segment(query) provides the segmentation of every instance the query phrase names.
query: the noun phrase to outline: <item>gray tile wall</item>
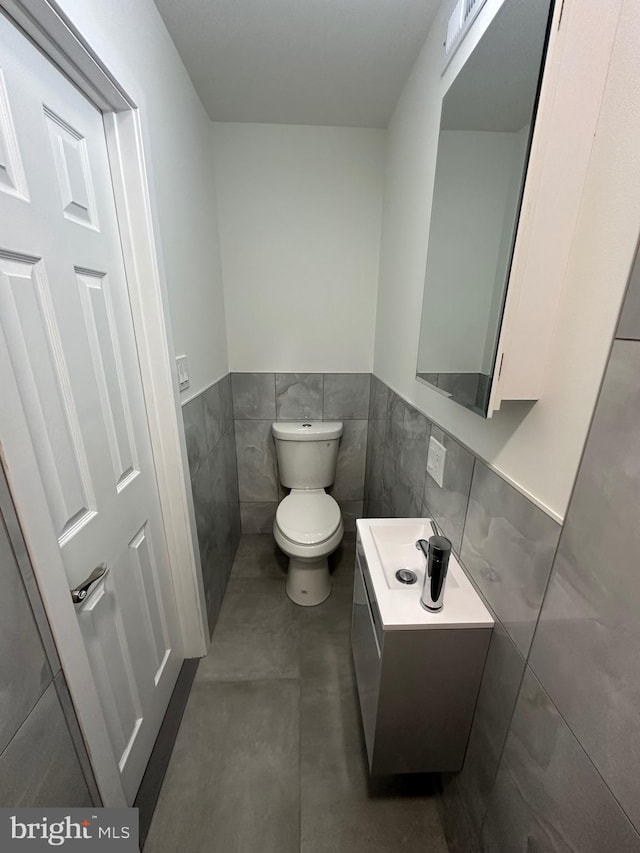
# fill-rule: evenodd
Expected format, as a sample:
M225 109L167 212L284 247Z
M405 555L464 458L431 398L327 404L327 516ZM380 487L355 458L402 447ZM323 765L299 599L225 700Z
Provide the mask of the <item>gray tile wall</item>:
M100 800L57 654L4 477L0 471L0 670L0 807L47 806L66 807L100 805Z
M636 851L640 849L640 838L585 752L531 671L527 667L482 831L481 849L487 851L537 850L552 853L569 850L584 853L600 853L604 851Z
M640 716L638 698L640 694L640 575L638 571L640 552L640 326L640 263L637 258L578 475L530 656L530 666L572 732L636 829L640 832Z
M239 540L241 530L236 450L230 373L224 378L184 405L182 409L199 546L210 633L214 628Z
M636 663L640 655L640 576L636 568L640 551L640 462L640 274L636 272L624 311L564 529L464 448L373 376L371 382L365 489L365 516L433 516L451 539L464 567L496 618L463 770L443 778L442 813L451 851L574 851L598 853L603 850L640 851L640 775L637 770L640 753L640 671ZM426 472L426 449L430 433L448 448L444 484L441 489Z
M370 385L370 374L274 373L233 373L232 378L233 402L241 516L243 533L271 533L277 504L286 493L279 482L275 449L270 427L274 421L323 420L342 420L345 426L340 445L335 483L329 491L340 505L346 530L355 530L355 518L363 516L363 510Z

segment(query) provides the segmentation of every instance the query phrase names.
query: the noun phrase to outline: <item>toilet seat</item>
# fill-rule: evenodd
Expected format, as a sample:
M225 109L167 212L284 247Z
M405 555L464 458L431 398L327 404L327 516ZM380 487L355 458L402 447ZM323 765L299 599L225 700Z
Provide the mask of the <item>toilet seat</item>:
M336 501L322 489L318 490L294 490L278 504L275 522L281 534L293 544L311 546L318 545L330 539L340 527L342 519L340 509Z

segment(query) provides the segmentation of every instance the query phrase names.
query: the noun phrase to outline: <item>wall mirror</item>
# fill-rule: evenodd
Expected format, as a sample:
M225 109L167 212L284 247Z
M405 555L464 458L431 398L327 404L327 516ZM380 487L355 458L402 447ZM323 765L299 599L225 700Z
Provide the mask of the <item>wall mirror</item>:
M482 416L487 415L499 335L531 141L553 0L505 0L443 96L427 259L417 369L417 378Z

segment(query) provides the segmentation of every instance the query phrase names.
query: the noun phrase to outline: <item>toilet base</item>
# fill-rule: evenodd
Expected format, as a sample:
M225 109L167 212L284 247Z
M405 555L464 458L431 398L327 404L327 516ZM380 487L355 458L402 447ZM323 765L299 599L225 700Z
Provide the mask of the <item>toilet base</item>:
M286 592L289 598L295 603L302 606L312 606L320 604L327 599L331 592L332 584L329 570L327 557L312 560L306 559L302 560L294 557L290 557L286 581Z

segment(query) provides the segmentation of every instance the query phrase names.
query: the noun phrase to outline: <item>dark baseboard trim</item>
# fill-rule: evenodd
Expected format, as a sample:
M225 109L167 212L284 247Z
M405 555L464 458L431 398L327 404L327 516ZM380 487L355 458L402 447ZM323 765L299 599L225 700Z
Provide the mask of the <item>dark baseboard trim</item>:
M184 711L200 659L195 658L184 661L175 686L133 806L139 810L139 836L141 849L143 848L150 826Z

